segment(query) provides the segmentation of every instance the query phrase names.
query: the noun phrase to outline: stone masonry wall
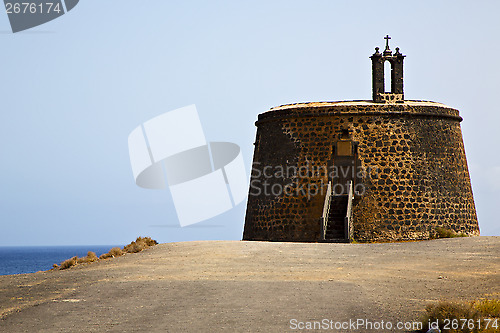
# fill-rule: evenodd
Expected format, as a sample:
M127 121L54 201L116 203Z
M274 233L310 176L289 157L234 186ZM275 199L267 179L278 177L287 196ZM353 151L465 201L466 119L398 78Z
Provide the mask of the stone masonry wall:
M353 211L354 239L361 241L376 241L426 239L432 236L438 226L472 235L479 235L479 230L462 138L458 111L438 103L414 101L407 101L403 104L391 105L361 101L357 102L334 102L298 104L279 107L259 115L251 181L243 240L321 241L321 227L320 220L323 210L324 200L334 161L333 146L346 133L358 146L357 151L361 167L362 194L355 196Z

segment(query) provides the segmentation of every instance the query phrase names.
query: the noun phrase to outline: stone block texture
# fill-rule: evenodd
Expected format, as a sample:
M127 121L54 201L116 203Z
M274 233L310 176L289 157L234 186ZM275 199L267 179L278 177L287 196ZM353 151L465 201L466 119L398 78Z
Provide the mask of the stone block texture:
M386 104L362 101L306 103L286 105L274 108L258 116L254 156L243 238L245 240L294 241L322 241L321 222L327 184L336 179L332 177L337 142L348 139L354 143L356 150L358 194L354 197L352 225L354 241L387 241L429 239L434 235L437 227L442 227L469 235L480 235L460 126L461 118L458 111L440 103L407 100L397 104Z

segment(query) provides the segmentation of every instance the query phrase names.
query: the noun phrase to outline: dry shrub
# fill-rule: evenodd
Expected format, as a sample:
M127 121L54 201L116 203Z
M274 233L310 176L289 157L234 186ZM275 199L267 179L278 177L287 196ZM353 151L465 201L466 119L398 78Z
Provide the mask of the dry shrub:
M60 266L54 263L53 269L66 269L81 263L89 263L97 261L100 259L104 259L116 257L121 256L127 253L136 253L141 251L151 246L157 245L159 243L149 237L138 237L137 239L124 247L123 250L121 248L117 247L112 248L108 253L102 254L99 258L95 253L91 251L88 252L86 257L82 257L80 258L76 257L63 261Z
M98 258L95 252L89 251L88 250L87 256L85 258L86 261L84 261L88 263L98 261Z
M154 240L149 237L138 237L137 239L124 247L124 251L128 253L136 253L141 251L151 246L157 245L158 243Z
M443 227L436 227L435 232L436 230L436 238L450 238L463 237L467 237L467 235L463 233L458 233L453 230L447 229Z
M136 253L141 251L146 248L147 248L147 244L146 246L145 243L139 242L132 242L132 243L124 247L124 251L128 253Z
M467 304L452 302L439 302L438 304L430 305L426 306L426 317L422 321L425 327L426 324L438 321L440 330L441 329L442 331L445 324L445 319L451 320L470 319L477 320L479 316L478 312L473 310L471 306Z
M101 259L105 259L112 258L120 256L122 256L124 253L121 248L117 247L113 247L108 253L103 254L98 258Z
M158 244L158 242L157 241L152 239L149 237L138 237L135 242L138 243L143 243L147 245L147 247L153 246ZM133 241L131 244L134 243Z
M110 255L114 257L122 256L124 254L121 248L117 247L113 247L115 248L112 248L109 252Z
M59 269L66 269L81 263L90 263L99 260L97 256L94 252L90 251L88 251L87 255L88 256L79 258L76 256L70 259L63 261L60 265ZM54 269L58 267L55 263L53 267Z
M428 324L438 322L442 332L445 328L444 326L447 322L449 324L446 331L451 333L460 332L496 332L499 328L493 324L500 325L500 300L481 300L470 302L449 302L441 301L437 304L427 305L425 314L421 319L423 326L422 332L426 332L430 328ZM454 320L458 324L458 328L454 330L451 324ZM491 321L484 319L494 319ZM489 328L485 326L489 323ZM471 326L466 325L470 322ZM464 323L465 319L468 322ZM479 321L481 325L477 322Z
M114 257L108 252L109 253L105 253L100 256L99 259L106 259Z
M485 300L480 300L474 301L471 303L472 307L478 311L481 314L486 317L495 318L500 318L500 300L498 299L483 299Z
M86 257L82 257L77 259L77 263L90 263L96 261L98 261L98 258L94 252L90 251L89 251Z
M60 264L60 268L61 270L69 268L76 265L78 261L78 257L76 255L74 258L68 259L64 261Z

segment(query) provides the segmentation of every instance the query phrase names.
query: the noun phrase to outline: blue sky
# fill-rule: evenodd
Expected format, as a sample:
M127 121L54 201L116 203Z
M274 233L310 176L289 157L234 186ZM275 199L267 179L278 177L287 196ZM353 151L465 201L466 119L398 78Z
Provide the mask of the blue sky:
M195 103L208 141L231 141L240 145L248 170L252 160L256 116L274 106L296 102L371 99L371 56L375 46L383 47L383 35L392 35L391 48L398 46L405 55L405 98L439 101L460 110L463 118L462 128L482 235L500 235L495 205L500 201L500 158L496 153L500 135L497 127L500 117L496 100L499 94L500 63L496 60L500 47L499 2L493 1L380 1L154 1L108 0L104 1L82 1L69 13L51 22L24 32L12 34L6 13L0 14L0 80L2 101L0 115L0 245L76 245L128 243L138 235L149 235L161 242L207 239L241 239L245 210L245 202L224 214L195 226L180 229L169 192L140 189L134 184L128 155L127 136L138 125L162 113Z

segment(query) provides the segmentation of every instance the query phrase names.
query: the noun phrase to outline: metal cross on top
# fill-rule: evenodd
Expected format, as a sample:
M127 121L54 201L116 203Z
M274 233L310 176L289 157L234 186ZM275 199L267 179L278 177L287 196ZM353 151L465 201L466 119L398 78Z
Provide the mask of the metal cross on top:
M386 39L386 50L389 50L389 39L390 39L392 38L388 35L387 35L383 38Z

